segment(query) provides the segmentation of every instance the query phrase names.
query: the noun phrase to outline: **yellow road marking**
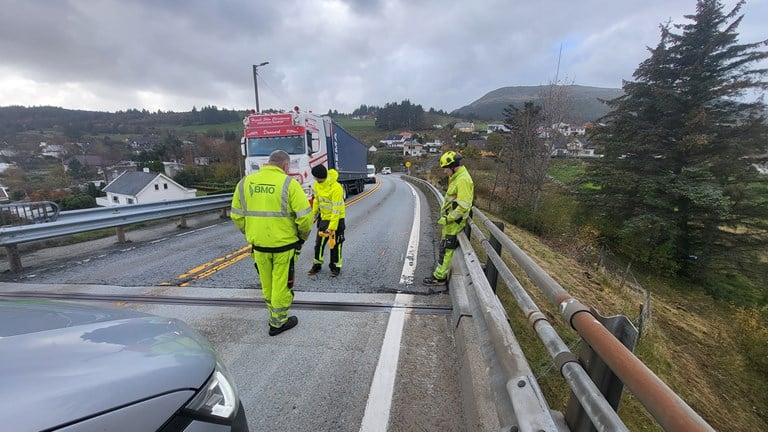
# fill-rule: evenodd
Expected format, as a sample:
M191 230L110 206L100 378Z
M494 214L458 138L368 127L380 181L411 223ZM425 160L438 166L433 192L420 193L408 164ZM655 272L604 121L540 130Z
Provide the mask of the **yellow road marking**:
M170 286L174 285L182 287L189 286L190 282L194 280L200 280L236 263L249 256L251 251L251 246L248 245L234 252L199 265L177 276L175 279L183 282L177 284L167 281L159 283L160 286ZM345 203L346 207L356 203L370 195L380 188L381 182L378 178L373 188L358 195Z

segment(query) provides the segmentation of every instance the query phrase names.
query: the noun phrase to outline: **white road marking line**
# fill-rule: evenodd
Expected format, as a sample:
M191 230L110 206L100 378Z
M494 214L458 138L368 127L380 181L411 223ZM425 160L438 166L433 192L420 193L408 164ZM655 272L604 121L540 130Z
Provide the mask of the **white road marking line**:
M410 183L406 183L410 188L415 201L414 208L414 214L410 237L403 267L401 275L400 284L412 285L414 282L414 276L417 263L418 249L418 245L420 234L420 202L415 189Z
M386 432L388 427L398 363L403 329L405 318L405 308L396 308L391 311L378 362L371 385L364 415L359 432ZM395 304L407 306L411 304L412 295L398 294L395 297Z
M189 231L182 233L176 234L176 237L179 237L187 235L208 229L221 224L215 224L213 225L207 226L202 228L194 229L196 230Z

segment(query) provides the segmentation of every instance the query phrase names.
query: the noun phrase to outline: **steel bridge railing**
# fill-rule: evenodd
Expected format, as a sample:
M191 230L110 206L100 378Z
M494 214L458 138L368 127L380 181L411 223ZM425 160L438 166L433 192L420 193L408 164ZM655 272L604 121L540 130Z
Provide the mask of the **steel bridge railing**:
M603 318L574 298L528 256L493 222L475 207L466 232L458 236L463 259L458 266L468 272L469 284L477 303L472 315L481 317L492 346L491 372L497 374L495 381L505 384L508 399L496 401L499 422L503 430L569 430L573 432L600 431L628 431L616 412L623 386L633 393L665 431L715 431L703 419L632 353L638 332L625 316ZM494 286L496 275L500 276L570 388L572 401L564 417L549 408L525 359L507 319L507 315L488 279L489 270L493 272ZM581 359L572 353L500 256L502 252L507 252L552 304L556 306L564 319L588 345ZM484 269L470 242L471 234L481 244L488 258ZM402 176L428 188L441 204L444 198L432 184L414 177ZM485 237L478 225L486 227L491 239ZM590 354L594 355L588 363L582 359Z

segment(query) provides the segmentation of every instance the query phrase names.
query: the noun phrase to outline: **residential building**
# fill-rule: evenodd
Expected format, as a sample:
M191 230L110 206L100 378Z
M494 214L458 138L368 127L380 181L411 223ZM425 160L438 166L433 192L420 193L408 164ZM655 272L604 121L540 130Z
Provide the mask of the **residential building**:
M61 159L66 153L66 152L63 146L55 144L50 144L50 145L45 142L40 142L40 145L39 145L42 156L46 156L54 158Z
M436 141L432 142L425 143L423 147L427 152L432 153L438 153L444 144L443 140L438 139L434 139Z
M455 124L454 128L461 132L475 132L475 126L473 122L459 122Z
M567 141L556 141L552 149L551 156L558 157L592 158L597 157L602 157L602 155L596 154L594 144L583 138L573 137Z
M68 171L70 163L76 160L81 166L95 169L99 169L111 163L104 160L102 156L96 155L77 155L69 158L64 161L65 169Z
M164 167L164 171L165 175L171 178L176 176L178 172L184 169L184 164L176 161L172 161L170 162L162 162Z
M487 127L487 134L490 134L494 132L498 132L502 133L511 132L511 131L506 125L502 124L488 124Z
M403 146L403 156L422 156L424 153L422 144L415 141L406 141Z
M151 173L147 170L138 172L125 171L106 186L103 190L108 196L97 198L97 205L106 207L111 206L126 205L170 201L181 199L192 198L196 196L196 189L188 189L180 185L164 174L160 173Z
M403 143L406 140L400 135L388 135L384 140L380 140L379 143L388 146L393 146L402 147Z

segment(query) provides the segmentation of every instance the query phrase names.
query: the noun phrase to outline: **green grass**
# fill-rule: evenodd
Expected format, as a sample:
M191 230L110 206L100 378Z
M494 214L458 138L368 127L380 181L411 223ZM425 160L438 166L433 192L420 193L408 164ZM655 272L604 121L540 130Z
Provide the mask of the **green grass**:
M553 159L548 170L548 174L554 178L567 184L575 182L579 176L583 175L585 171L585 165L582 161L574 159Z
M357 132L367 132L376 131L375 120L373 119L358 119L342 118L333 119L337 122L345 129L352 133Z

